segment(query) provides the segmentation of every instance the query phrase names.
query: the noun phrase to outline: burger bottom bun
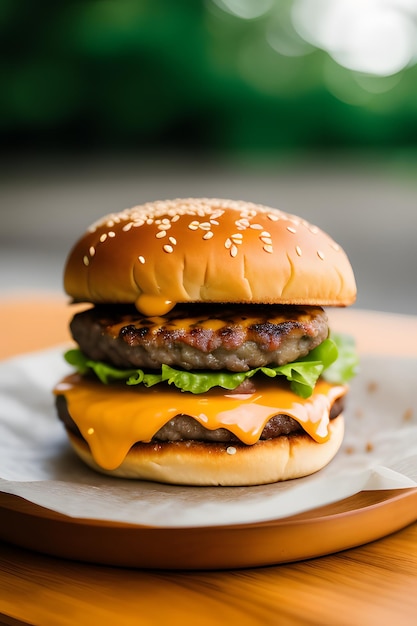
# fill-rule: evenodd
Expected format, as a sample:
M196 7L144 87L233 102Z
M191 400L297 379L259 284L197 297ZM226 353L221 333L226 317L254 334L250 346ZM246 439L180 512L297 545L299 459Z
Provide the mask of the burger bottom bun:
M343 413L329 423L330 437L325 443L318 443L306 434L277 437L273 439L261 440L252 446L189 441L137 444L132 447L122 464L114 470L105 470L95 462L88 446L82 438L67 430L68 437L77 455L89 466L98 472L117 477L191 486L248 486L272 483L307 476L321 469L331 461L341 446L344 434L344 422Z

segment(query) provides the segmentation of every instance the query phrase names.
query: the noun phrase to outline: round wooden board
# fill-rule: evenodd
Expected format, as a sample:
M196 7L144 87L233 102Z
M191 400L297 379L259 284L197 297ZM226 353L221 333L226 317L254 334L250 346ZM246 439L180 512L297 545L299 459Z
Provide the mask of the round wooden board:
M297 561L330 554L370 542L392 533L417 520L417 489L362 492L339 502L289 518L262 523L232 526L219 526L192 528L160 528L139 526L68 517L40 507L20 498L4 493L0 494L0 538L16 545L46 554L78 561L118 566L153 569L190 570L230 569L263 566Z

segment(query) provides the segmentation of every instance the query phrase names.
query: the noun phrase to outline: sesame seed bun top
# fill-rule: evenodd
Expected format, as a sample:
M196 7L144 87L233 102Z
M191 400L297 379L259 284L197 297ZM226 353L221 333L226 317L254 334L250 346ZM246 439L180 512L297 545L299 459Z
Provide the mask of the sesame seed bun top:
M237 302L345 306L352 304L356 297L356 285L351 265L344 251L323 231L300 218L278 210L252 203L218 199L191 198L152 202L108 215L90 227L74 246L68 257L64 274L64 289L76 301L98 303L133 303L146 315L162 315L179 302Z

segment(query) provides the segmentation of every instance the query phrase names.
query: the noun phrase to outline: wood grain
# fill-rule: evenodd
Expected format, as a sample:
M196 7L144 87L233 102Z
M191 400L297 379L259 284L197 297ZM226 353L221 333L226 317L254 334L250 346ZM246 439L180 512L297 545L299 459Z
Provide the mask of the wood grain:
M5 543L0 544L0 620L6 624L85 625L144 624L187 624L197 620L200 625L237 623L241 625L294 624L325 626L335 624L374 626L393 623L397 626L416 624L417 610L417 522L402 530L372 543L332 555L296 563L235 571L191 572L152 572L74 562L28 551ZM5 357L69 341L67 325L70 314L65 299L48 295L40 298L36 295L0 302L0 357ZM417 355L417 318L352 310L339 311L331 316L335 325L354 334L362 352L380 354L394 353ZM395 324L397 342L388 347L383 340ZM38 333L33 333L33 319L38 325Z

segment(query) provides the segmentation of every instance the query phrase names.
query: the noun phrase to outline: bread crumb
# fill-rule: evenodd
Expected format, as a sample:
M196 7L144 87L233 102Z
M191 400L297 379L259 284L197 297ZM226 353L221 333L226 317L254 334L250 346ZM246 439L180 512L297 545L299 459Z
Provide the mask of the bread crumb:
M365 450L366 448L366 452L372 452L374 448L373 444L370 442L369 441L366 445Z
M377 382L373 381L370 381L367 386L367 389L368 393L373 393L378 389L378 385Z
M403 417L403 421L405 422L410 422L413 416L413 410L412 408L409 408L404 412Z

